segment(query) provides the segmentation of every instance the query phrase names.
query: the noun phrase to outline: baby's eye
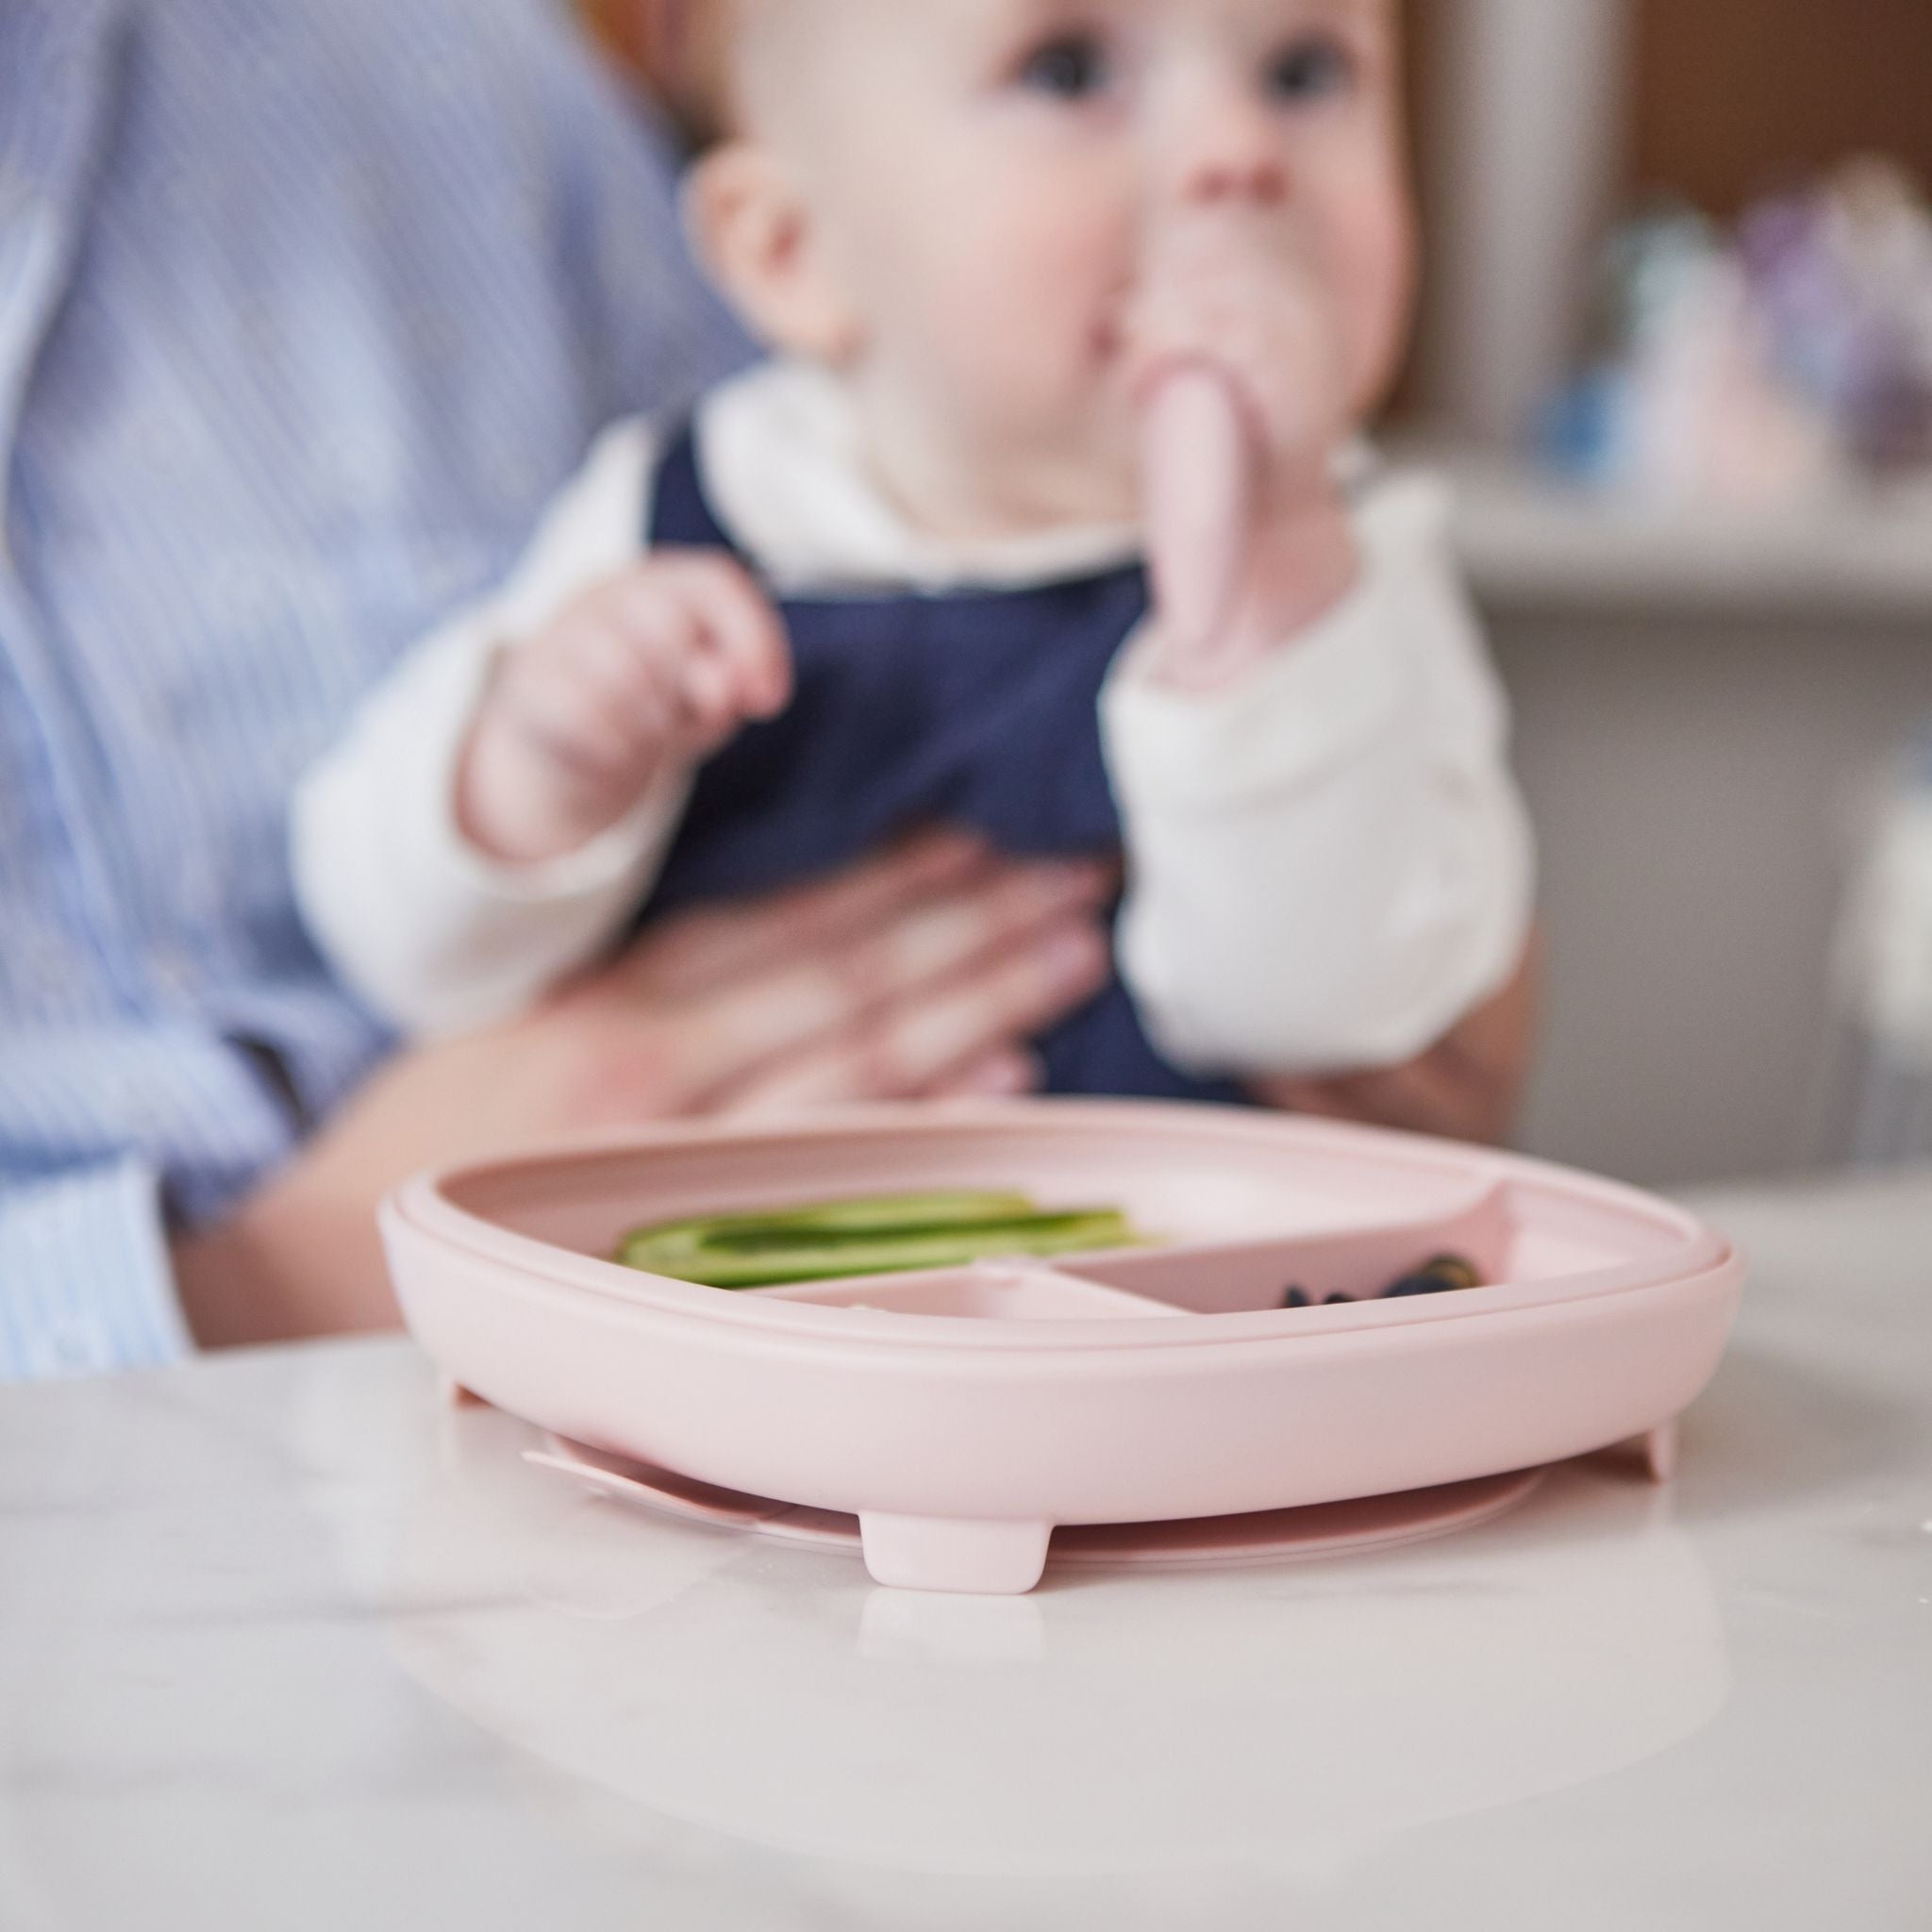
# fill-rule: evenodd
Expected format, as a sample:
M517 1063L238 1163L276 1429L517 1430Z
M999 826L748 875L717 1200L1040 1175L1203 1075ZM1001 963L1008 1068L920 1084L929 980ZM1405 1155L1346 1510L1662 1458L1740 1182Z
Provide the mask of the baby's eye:
M1354 60L1347 49L1332 38L1311 35L1289 44L1271 63L1266 75L1269 92L1276 99L1292 103L1307 103L1325 99L1345 92L1355 77Z
M1037 46L1022 62L1016 74L1020 86L1055 98L1072 101L1087 99L1102 91L1108 81L1108 52L1099 34L1072 31Z

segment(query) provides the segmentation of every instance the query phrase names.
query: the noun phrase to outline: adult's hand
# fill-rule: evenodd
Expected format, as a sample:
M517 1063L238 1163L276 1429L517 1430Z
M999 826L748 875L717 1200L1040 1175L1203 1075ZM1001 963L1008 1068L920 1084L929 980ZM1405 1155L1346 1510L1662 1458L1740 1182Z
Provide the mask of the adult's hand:
M376 1074L285 1175L264 1189L226 1224L176 1244L176 1273L191 1327L206 1347L391 1327L396 1317L374 1226L376 1203L411 1172L557 1136L672 1117L866 1100L1022 1092L1035 1077L1022 1042L1088 997L1106 978L1108 951L1098 923L1113 881L1098 865L1008 865L959 838L935 834L826 883L761 902L692 913L646 937L630 955L510 1025L403 1054Z
M1321 1080L1272 1080L1254 1085L1257 1098L1288 1110L1478 1142L1500 1143L1507 1138L1519 1111L1533 1058L1541 986L1541 941L1534 939L1513 980L1488 1003L1466 1018L1442 1042L1417 1060L1402 1068Z

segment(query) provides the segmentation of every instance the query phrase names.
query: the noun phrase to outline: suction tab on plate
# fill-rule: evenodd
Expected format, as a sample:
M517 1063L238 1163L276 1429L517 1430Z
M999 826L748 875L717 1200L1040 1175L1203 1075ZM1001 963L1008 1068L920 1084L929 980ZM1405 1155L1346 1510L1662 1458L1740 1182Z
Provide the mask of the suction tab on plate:
M1048 1523L981 1522L860 1513L859 1524L864 1560L874 1580L883 1586L920 1591L987 1595L1022 1595L1035 1588L1043 1574L1052 1530Z

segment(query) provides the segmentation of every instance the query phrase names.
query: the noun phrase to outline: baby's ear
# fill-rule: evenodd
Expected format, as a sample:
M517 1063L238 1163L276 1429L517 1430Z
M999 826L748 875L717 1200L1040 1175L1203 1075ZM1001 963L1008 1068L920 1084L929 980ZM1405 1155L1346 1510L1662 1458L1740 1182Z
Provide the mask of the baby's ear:
M724 293L757 335L787 353L836 367L857 354L864 337L859 316L824 258L808 201L784 161L771 149L753 142L733 140L708 152L689 173L685 192L685 214L694 248Z

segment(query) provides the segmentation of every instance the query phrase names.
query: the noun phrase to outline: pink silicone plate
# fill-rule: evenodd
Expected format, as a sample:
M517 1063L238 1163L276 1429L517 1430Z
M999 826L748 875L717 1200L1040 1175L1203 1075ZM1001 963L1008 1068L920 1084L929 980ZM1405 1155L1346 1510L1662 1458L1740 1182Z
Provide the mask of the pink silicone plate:
M698 1125L462 1168L413 1181L386 1205L382 1224L409 1326L457 1384L572 1442L742 1498L856 1518L868 1566L878 1582L924 1589L1017 1593L1038 1582L1056 1526L1186 1522L1396 1495L1523 1471L1641 1437L1664 1474L1673 1423L1715 1372L1738 1304L1742 1269L1724 1241L1676 1208L1633 1191L1509 1156L1257 1112L1100 1102L1020 1102L961 1109L874 1109L761 1128ZM605 1259L638 1223L834 1197L946 1188L1025 1190L1046 1207L1117 1206L1159 1246L735 1294L639 1274ZM1469 1256L1493 1287L1394 1302L1372 1299L1386 1284L1445 1250ZM1341 1305L1286 1309L1289 1288L1354 1298Z

